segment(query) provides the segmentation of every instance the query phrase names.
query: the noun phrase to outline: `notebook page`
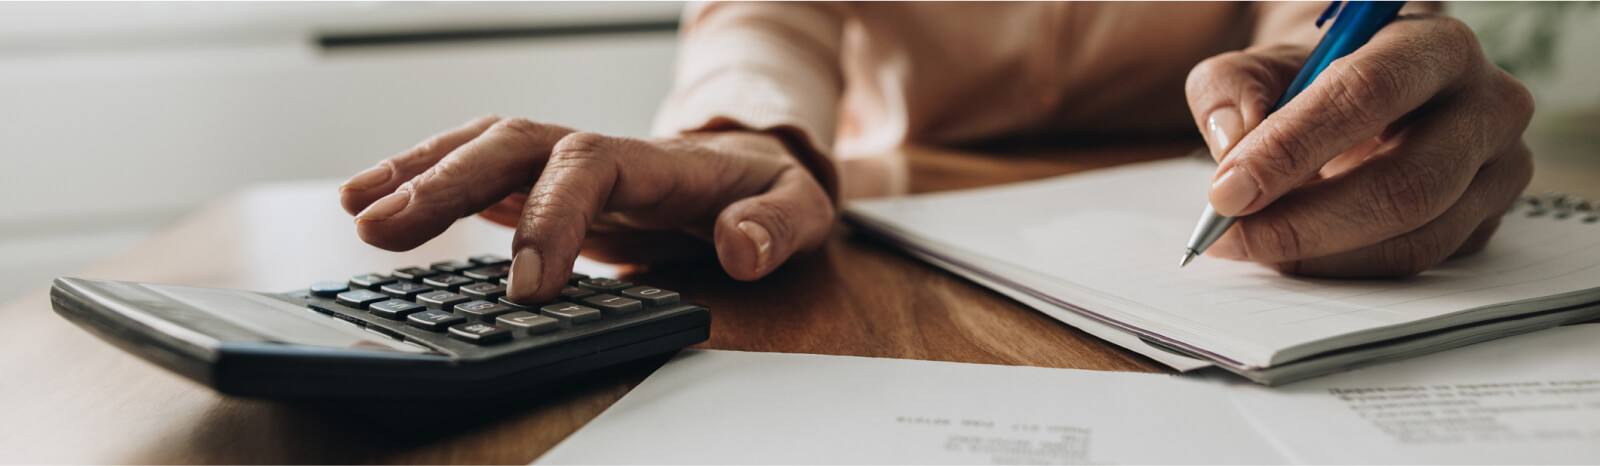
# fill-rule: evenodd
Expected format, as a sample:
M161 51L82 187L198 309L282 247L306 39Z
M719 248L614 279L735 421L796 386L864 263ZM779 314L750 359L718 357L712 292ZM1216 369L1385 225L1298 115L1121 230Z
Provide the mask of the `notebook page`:
M1328 350L1414 333L1419 322L1493 304L1532 300L1566 293L1570 303L1600 301L1600 226L1509 216L1488 248L1477 255L1447 262L1417 278L1399 281L1322 280L1283 276L1255 264L1203 258L1180 270L1176 263L1202 206L1214 165L1187 159L1149 163L1010 186L854 203L851 211L909 235L1023 267L1053 279L1031 281L1028 286L1138 330L1163 337L1245 367L1265 367ZM1428 323L1445 327L1451 319Z

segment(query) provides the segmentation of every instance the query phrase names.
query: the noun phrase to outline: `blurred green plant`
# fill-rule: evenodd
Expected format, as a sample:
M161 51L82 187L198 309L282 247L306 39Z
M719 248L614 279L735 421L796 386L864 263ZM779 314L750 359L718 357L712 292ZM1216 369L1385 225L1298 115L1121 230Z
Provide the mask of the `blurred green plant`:
M1593 15L1600 10L1600 2L1455 2L1449 8L1473 26L1488 57L1500 67L1517 76L1557 72L1556 47L1562 36L1564 22L1572 15Z

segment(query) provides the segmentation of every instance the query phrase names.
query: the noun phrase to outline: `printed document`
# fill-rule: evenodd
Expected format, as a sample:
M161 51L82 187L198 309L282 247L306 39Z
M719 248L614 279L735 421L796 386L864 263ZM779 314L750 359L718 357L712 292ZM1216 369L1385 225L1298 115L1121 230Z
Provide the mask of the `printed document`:
M1054 463L1505 463L1528 464L1592 463L1600 461L1600 323L1557 328L1498 340L1461 349L1277 387L1259 387L1217 370L1196 377L816 355L694 350L682 352L616 404L537 461L550 464L589 463Z

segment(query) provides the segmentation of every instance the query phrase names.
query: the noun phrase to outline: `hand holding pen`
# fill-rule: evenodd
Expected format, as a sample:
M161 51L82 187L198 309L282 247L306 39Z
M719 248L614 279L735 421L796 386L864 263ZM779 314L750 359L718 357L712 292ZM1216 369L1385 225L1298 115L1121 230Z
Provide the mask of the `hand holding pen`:
M1202 244L1197 250L1219 258L1259 262L1285 273L1332 277L1402 277L1416 274L1448 258L1482 249L1517 195L1527 186L1532 171L1531 154L1521 139L1534 107L1527 89L1484 57L1471 30L1461 22L1441 15L1401 15L1355 48L1345 44L1348 55L1314 57L1305 45L1259 46L1206 59L1191 72L1186 86L1191 111L1220 164L1210 191L1210 208L1234 222L1207 250ZM1378 2L1347 2L1324 43L1349 38L1334 34L1340 20L1355 26L1362 11L1385 6ZM1291 86L1294 76L1310 72L1298 97Z

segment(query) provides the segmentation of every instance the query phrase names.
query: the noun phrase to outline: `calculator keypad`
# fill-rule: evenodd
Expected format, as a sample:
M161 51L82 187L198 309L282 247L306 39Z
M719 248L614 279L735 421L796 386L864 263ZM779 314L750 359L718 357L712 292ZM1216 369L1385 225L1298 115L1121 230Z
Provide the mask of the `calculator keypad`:
M310 304L313 309L397 339L425 343L429 338L461 341L476 345L492 345L524 338L547 338L566 329L578 330L606 319L626 319L643 310L679 304L680 298L675 292L614 279L573 273L555 302L525 305L505 299L510 260L501 256L481 255L464 260L435 262L425 267L407 267L394 270L391 275L369 274L352 276L346 282L318 282L307 292L312 296L333 299L336 303L401 327L390 328L374 323L363 324L361 317L321 304ZM406 326L422 330L398 331Z
M541 314L554 318L567 325L578 325L599 320L602 316L600 311L586 306L569 303L557 303L540 307Z
M441 310L431 309L424 311L415 313L408 316L406 321L412 326L425 330L437 332L442 331L450 326L458 324L466 323L467 319Z

